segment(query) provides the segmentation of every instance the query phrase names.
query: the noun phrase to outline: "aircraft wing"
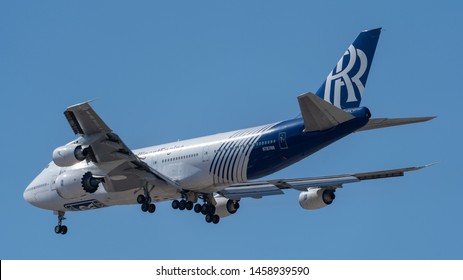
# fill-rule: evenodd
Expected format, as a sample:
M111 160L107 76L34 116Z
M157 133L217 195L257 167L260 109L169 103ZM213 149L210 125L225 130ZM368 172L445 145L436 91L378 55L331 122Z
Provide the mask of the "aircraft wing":
M230 199L237 200L248 197L255 198L261 198L265 196L284 194L283 189L294 189L302 191L305 191L310 188L328 188L332 189L341 188L343 184L357 182L364 180L388 178L393 177L403 176L406 172L419 170L430 165L425 165L425 166L401 168L397 169L376 171L372 172L350 174L329 176L292 179L281 179L265 181L257 181L232 185L219 192L222 196Z
M75 134L79 134L82 136L77 141L84 146L88 146L90 160L101 170L102 174L93 174L96 176L105 177L105 186L108 191L124 191L130 189L139 188L145 186L148 182L154 185L163 184L178 188L180 187L173 181L150 167L131 151L118 135L112 131L87 102L85 102L67 108L64 114Z

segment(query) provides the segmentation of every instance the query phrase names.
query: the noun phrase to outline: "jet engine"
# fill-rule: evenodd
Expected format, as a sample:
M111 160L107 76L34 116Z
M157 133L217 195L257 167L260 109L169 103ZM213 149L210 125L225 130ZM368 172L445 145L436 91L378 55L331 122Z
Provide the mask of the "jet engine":
M62 167L66 167L71 166L80 162L87 158L88 154L88 148L84 148L80 145L74 144L69 144L56 148L53 152L53 156L52 156L54 163L58 166Z
M94 193L98 189L99 183L103 182L103 179L94 177L90 171L82 175L82 173L78 171L71 171L60 174L56 179L55 184L57 185L56 189L59 195L66 199L72 199L84 196L90 193Z
M299 203L301 207L308 210L312 210L319 209L331 204L335 198L335 193L334 195L335 190L330 189L318 188L312 188L300 193L299 198Z
M239 207L240 206L238 201L231 200L222 196L218 195L214 197L216 202L216 206L215 204L216 209L215 214L216 214L222 218L230 215L236 213Z

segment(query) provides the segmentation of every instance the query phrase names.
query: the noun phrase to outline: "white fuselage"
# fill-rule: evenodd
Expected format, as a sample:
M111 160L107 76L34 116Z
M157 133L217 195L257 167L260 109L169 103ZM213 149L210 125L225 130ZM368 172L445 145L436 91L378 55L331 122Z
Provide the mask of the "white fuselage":
M247 167L251 149L257 145L265 146L274 148L275 140L264 144L258 143L260 136L271 128L274 124L223 133L134 150L135 154L152 168L167 176L186 190L202 193L209 193L216 192L233 183L247 182ZM95 193L86 193L78 197L68 194L58 187L64 182L59 182L56 178L63 178L62 174L82 173L89 170L95 173L102 173L98 166L91 162L83 161L69 167L60 167L51 162L30 184L24 192L24 199L37 207L58 211L81 210L100 208L104 206L131 204L136 204L136 197L144 192L141 188L120 192L108 192L104 187L100 187ZM182 197L180 191L166 185L159 185L150 190L150 195L155 202ZM215 172L210 168L215 159ZM117 176L111 180L117 180Z

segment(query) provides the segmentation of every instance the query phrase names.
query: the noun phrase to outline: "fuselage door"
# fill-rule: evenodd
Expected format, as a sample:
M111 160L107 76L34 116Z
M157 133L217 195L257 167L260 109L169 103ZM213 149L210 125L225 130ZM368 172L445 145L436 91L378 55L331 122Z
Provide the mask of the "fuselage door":
M279 145L280 149L288 149L288 145L286 139L286 132L280 132L279 135Z
M52 176L50 183L51 188L51 192L52 191L56 190L57 186L58 183L59 185L59 182L56 182L57 176Z
M149 164L153 169L158 170L158 157L159 156L155 155L151 157Z
M209 161L209 145L205 145L207 146L203 146L202 152L202 156L203 162L205 162Z

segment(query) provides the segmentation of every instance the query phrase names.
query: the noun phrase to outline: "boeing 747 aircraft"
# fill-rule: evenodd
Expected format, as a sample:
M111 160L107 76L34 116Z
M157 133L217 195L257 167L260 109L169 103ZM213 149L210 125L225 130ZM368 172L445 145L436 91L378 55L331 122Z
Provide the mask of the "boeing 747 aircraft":
M87 102L66 108L64 114L74 133L80 135L77 139L52 151L52 162L32 181L23 194L25 200L37 207L53 211L59 217L55 230L56 234L67 234L68 228L63 223L65 212L89 210L118 205L140 204L142 212L154 213L156 209L155 203L172 200L172 208L182 210L192 210L205 216L206 222L217 224L222 218L236 213L240 206L240 200L247 198L260 198L266 196L284 194L283 190L292 189L300 191L299 200L300 206L305 209L319 209L331 204L335 198L335 190L346 184L364 180L403 176L405 172L421 169L425 166L351 174L293 179L258 180L293 164L346 136L355 132L426 121L434 117L402 118L372 118L369 109L360 105L381 29L362 31L348 48L316 93L308 93L298 96L300 117L266 125L134 150L130 149L122 140L98 115Z

